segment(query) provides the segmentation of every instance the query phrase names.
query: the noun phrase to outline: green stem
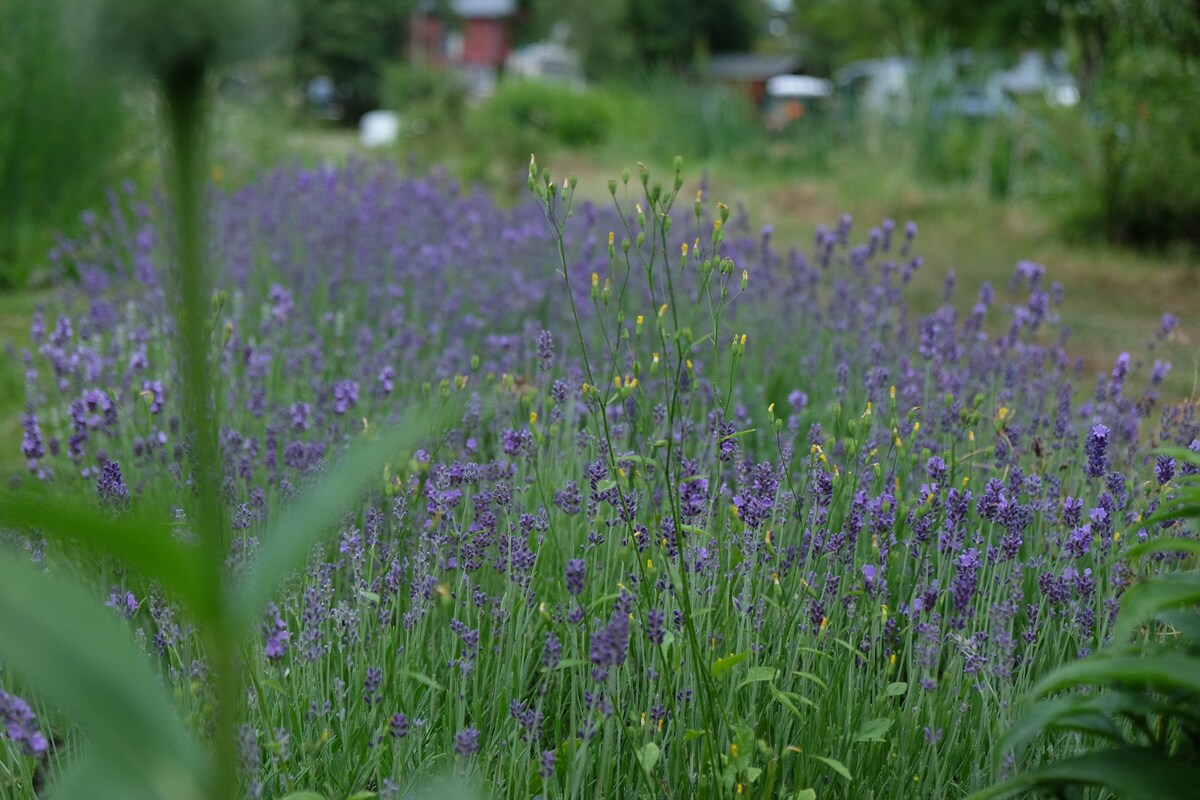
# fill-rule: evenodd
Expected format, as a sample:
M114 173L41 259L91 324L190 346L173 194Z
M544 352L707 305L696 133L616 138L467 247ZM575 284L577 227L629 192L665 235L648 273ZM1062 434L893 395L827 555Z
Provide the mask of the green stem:
M179 312L176 339L183 403L182 427L194 483L189 515L203 547L205 576L210 590L203 606L193 610L203 627L206 647L216 688L213 737L218 771L212 786L212 798L223 800L237 795L236 727L242 698L241 676L235 634L230 628L223 587L228 528L221 496L222 474L218 437L216 397L212 389L210 356L211 332L210 319L211 277L205 266L204 226L206 219L204 196L207 66L199 61L181 65L164 78L160 86L163 102L162 114L171 145L167 171L174 208L177 266L172 275Z

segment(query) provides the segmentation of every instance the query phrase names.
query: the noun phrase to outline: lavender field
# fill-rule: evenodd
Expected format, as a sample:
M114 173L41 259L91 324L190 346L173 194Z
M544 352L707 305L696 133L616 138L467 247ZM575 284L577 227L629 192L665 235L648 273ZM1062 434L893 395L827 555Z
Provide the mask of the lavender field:
M360 443L395 425L407 432L354 502L331 510L327 539L282 583L240 647L245 700L236 710L239 795L254 798L420 797L440 777L479 798L708 797L858 798L961 797L1032 765L1085 750L1079 734L1047 736L1018 756L1000 745L1037 680L1109 643L1122 594L1140 575L1175 570L1178 556L1123 557L1132 545L1182 533L1178 524L1146 522L1192 467L1158 450L1166 445L1200 450L1196 405L1160 403L1158 387L1170 367L1155 350L1179 325L1168 313L1101 376L1082 373L1057 310L1072 299L1050 266L1021 261L1005 279L964 298L947 275L942 308L920 316L905 301L926 232L908 221L832 219L805 251L776 247L770 226L724 206L679 168L660 176L639 167L609 183L611 204L574 202L574 183L530 167L532 198L509 210L445 177L364 162L338 167L279 167L236 191L210 187L209 260L218 271L206 323L215 378L226 580L233 589L258 567L267 532ZM30 320L32 347L25 353L24 484L46 499L84 499L113 523L166 513L177 542L196 538L183 501L193 490L179 371L170 345L180 310L167 285L167 205L118 192L83 237L58 244L54 267L79 278ZM83 582L95 605L127 631L181 717L204 738L218 693L203 632L177 595L121 560L13 527L6 546L47 573ZM1 673L0 796L38 798L89 744L72 717Z

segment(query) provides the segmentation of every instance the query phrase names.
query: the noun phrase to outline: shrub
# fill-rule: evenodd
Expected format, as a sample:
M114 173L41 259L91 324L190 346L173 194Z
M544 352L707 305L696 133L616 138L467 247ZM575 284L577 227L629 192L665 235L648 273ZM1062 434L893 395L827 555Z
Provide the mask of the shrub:
M488 99L475 113L475 123L479 132L490 131L494 134L521 137L527 142L575 147L589 146L603 142L610 134L618 115L611 96L600 90L579 90L562 83L528 80L512 80L501 83L494 96Z
M381 96L383 105L404 115L413 124L418 122L426 128L435 130L450 126L456 126L461 123L467 100L466 86L458 75L451 70L437 70L419 67L403 62L389 64L383 71Z

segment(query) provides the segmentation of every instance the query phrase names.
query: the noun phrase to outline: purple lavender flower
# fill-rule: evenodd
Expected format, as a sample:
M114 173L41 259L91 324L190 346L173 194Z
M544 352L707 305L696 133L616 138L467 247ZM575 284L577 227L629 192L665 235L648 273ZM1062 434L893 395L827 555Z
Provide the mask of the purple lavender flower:
M623 664L627 654L629 631L629 614L618 609L613 612L607 625L592 633L590 647L590 660L597 669L605 671Z
M291 405L289 411L292 427L297 430L309 430L309 419L311 412L311 407L308 403L302 402L296 402Z
M131 592L126 592L122 593L119 587L113 586L110 591L109 597L104 605L125 619L132 619L136 614L139 608L139 603L135 595Z
M1159 332L1160 338L1164 337L1171 333L1178 325L1178 318L1174 315L1168 312L1163 312L1161 319Z
M1086 472L1089 477L1098 478L1104 476L1107 466L1106 451L1109 441L1110 432L1108 427L1102 424L1097 424L1090 431L1085 443L1085 451L1088 461Z
M127 509L130 504L130 494L123 480L120 468L116 461L106 461L96 485L96 489L104 506L116 510Z
M649 610L647 617L646 634L651 644L658 646L662 646L665 634L665 613L655 607Z
M1193 464L1191 461L1185 460L1180 470L1182 474L1187 476L1194 475L1200 472L1200 468ZM1200 454L1200 439L1192 439L1188 449L1194 453Z
M454 745L454 750L457 755L461 757L467 757L477 752L480 748L479 740L480 736L480 732L478 728L473 725L462 730L455 734Z
M407 717L404 713L396 713L390 718L389 725L389 734L392 738L401 739L406 737L409 732L409 721Z
M1074 527L1078 525L1082 517L1083 505L1083 500L1069 496L1064 500L1062 512L1062 521L1065 526L1070 527Z
M345 380L336 383L333 388L334 406L334 413L340 416L344 415L358 404L358 391L359 387L357 381Z
M562 491L556 491L553 500L554 505L568 515L573 516L579 513L582 508L582 497L577 483L573 480L568 480Z
M382 697L379 692L382 680L382 669L375 667L368 667L366 673L363 684L363 698L366 703L373 705L381 702Z
M561 659L562 651L562 644L552 630L546 634L543 650L542 662L544 667L551 670L557 667Z
M586 576L586 562L582 559L571 559L566 563L565 575L566 585L568 593L572 596L577 596L583 592Z
M973 616L974 610L972 604L978 584L978 574L982 564L979 553L975 548L971 548L953 561L956 571L950 587L950 594L956 616L955 627L961 628L965 623L965 619Z
M28 413L21 416L23 429L22 452L27 461L28 469L36 470L39 462L45 455L41 431L37 415L33 413Z
M164 405L164 389L161 381L155 380L144 380L142 384L141 394L150 402L149 408L150 414L157 415L162 412Z
M394 389L394 380L396 376L395 369L390 366L385 366L380 371L377 377L378 389L380 394L385 395L390 395Z
M1172 480L1176 467L1176 459L1163 455L1157 458L1154 469L1154 473L1157 481L1160 485L1164 485Z
M38 727L35 715L29 705L20 697L0 690L0 723L9 739L18 747L25 756L40 757L46 753L49 748L49 743Z
M272 632L269 636L264 646L264 655L268 661L277 662L286 654L290 638L290 634L287 630L277 631Z
M553 365L554 355L554 349L553 336L551 332L547 330L541 330L537 337L536 346L536 356L539 370L544 373L549 372Z
M1156 359L1153 364L1151 372L1150 381L1153 386L1159 386L1163 381L1172 368L1172 363L1169 361L1158 360Z
M1074 558L1079 559L1088 552L1093 538L1092 530L1090 525L1086 524L1073 529L1068 536L1065 545L1066 551Z
M517 430L509 429L503 432L501 438L503 451L510 456L517 456L532 452L534 444L532 434L526 429Z
M998 516L1004 489L1003 484L998 478L990 478L985 486L984 491L977 501L976 509L979 516L983 519L994 522Z
M944 484L947 474L947 465L942 457L932 456L926 461L926 470L927 474L931 480L938 484Z
M554 775L556 767L556 751L552 750L545 750L541 752L539 760L539 775L544 779L548 779Z

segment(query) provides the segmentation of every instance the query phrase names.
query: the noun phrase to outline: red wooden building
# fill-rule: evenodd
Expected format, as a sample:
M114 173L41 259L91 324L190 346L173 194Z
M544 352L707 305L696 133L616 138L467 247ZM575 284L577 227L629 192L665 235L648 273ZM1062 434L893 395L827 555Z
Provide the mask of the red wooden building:
M446 5L450 14L446 17L439 15L433 3L419 4L412 21L410 46L412 60L416 63L434 67L449 66L463 69L472 85L482 88L494 83L497 70L501 67L510 51L509 22L516 10L516 0L450 0Z

